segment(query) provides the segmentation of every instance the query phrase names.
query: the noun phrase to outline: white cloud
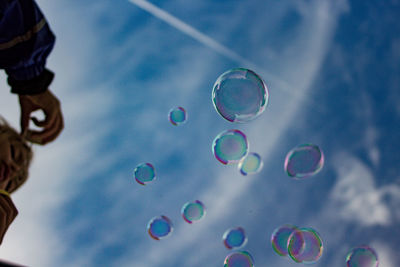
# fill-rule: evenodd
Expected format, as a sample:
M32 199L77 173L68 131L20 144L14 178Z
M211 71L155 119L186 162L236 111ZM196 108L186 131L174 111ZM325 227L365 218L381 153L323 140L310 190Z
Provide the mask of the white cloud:
M400 209L396 208L400 202L400 187L396 185L386 185L378 189L374 182L375 178L368 166L355 157L345 154L341 154L336 156L334 164L336 168L338 177L336 183L331 192L331 198L334 214L339 216L343 220L356 223L363 226L370 226L379 225L386 226L399 221L399 217ZM388 203L384 198L390 198L392 203Z

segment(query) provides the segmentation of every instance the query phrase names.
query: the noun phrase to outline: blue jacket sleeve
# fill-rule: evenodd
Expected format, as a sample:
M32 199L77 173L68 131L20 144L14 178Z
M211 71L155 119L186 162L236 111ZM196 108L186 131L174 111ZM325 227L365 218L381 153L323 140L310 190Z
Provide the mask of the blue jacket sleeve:
M8 83L11 85L13 93L24 94L35 94L45 91L52 80L54 75L53 73L45 69L46 60L54 45L55 37L51 31L45 18L36 3L32 0L0 0L0 68L5 69L8 76Z

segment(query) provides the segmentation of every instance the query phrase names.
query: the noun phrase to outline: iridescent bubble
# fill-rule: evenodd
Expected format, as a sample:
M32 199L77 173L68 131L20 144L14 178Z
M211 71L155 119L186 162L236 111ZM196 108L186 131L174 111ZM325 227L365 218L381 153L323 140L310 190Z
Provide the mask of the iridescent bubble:
M135 179L139 184L144 185L154 180L155 178L155 170L152 164L148 163L140 163L134 170L134 175Z
M147 226L147 230L149 234L153 239L158 240L162 239L168 236L172 233L173 229L173 225L170 219L163 215L161 216L152 218L149 222Z
M240 131L235 129L231 129L223 132L218 135L214 140L212 145L212 149L214 154L218 161L224 164L232 163L236 163L240 161L244 157L247 155L249 145L245 134Z
M239 162L238 167L238 168L243 175L253 174L257 173L261 170L263 166L263 162L260 155L256 153L252 152L251 152Z
M267 104L269 95L267 87L264 81L253 71L243 68L237 68L227 71L220 76L219 76L214 85L212 93L212 100L215 108L222 117L231 122L238 122L240 123L247 122L256 118L264 111Z
M181 210L181 213L184 220L190 224L203 218L205 214L206 213L204 204L201 201L197 200L193 202L188 202L184 204Z
M272 246L276 253L280 255L281 256L287 256L288 254L288 241L291 234L297 229L298 229L296 226L287 224L275 229L271 237L271 242Z
M311 176L319 172L322 168L324 164L324 156L322 151L317 145L309 144L302 144L292 149L287 155L285 161L284 167L285 171L290 177L299 178L303 178Z
M249 252L245 251L238 251L230 254L226 257L224 263L224 267L252 267L254 266L254 262L253 258Z
M226 248L231 249L235 248L236 249L244 246L247 242L247 237L245 233L245 230L241 227L235 227L237 228L232 228L227 230L223 235L223 241Z
M378 267L379 263L377 255L375 251L371 247L367 246L361 246L359 247L353 248L349 253L346 258L347 267Z
M308 264L313 263L319 260L322 255L323 249L323 244L319 234L315 230L311 228L301 228L293 231L289 238L288 243L288 252L291 258L296 262Z
M180 107L176 107L176 108L171 109L169 113L169 120L173 125L177 126L186 122L187 118L187 114L184 108Z

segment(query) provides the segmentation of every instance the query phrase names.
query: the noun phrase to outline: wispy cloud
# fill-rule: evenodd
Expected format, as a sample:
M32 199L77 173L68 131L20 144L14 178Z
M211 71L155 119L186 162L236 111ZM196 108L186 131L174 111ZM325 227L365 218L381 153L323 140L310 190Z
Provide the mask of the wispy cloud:
M370 226L379 225L386 226L399 221L400 209L396 208L400 202L400 187L396 185L388 185L378 188L375 184L375 178L370 168L365 164L356 158L349 155L338 155L335 160L335 164L338 176L338 179L331 192L331 200L333 204L332 210L334 214L338 215L342 220L356 223L362 226ZM389 203L383 199L391 199L392 203Z

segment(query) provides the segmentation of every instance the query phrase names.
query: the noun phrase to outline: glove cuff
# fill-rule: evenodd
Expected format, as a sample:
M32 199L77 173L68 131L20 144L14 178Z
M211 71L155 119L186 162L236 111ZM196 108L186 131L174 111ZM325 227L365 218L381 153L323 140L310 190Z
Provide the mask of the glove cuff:
M10 76L8 76L8 83L11 87L11 93L17 94L20 95L35 95L40 94L44 92L48 89L48 87L52 82L54 78L54 73L47 69L43 69L45 70L38 76L32 79L28 80L17 80L13 78Z

